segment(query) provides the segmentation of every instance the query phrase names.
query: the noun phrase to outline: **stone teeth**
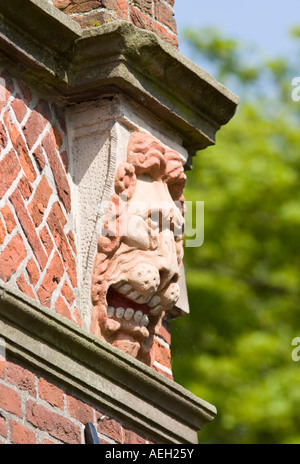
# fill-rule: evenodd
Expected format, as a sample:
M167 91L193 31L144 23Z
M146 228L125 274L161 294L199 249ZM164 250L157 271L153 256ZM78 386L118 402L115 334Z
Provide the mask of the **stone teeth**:
M140 326L142 326L147 327L149 323L149 317L148 319L147 315L143 315L140 321Z
M120 307L119 306L116 310L116 317L118 318L122 318L124 316L125 310L124 308Z
M132 291L131 293L127 295L128 298L134 301L136 301L141 295L136 291Z
M150 298L148 295L148 297L141 295L136 299L136 301L137 303L142 304L149 303L147 302L151 299L151 295Z
M128 284L126 284L122 285L119 289L118 287L118 292L125 295L126 294L127 296L127 292L128 293L132 290L132 286Z
M124 315L125 320L129 321L132 317L134 314L134 309L130 308L127 308Z
M120 294L124 295L128 298L140 304L145 304L147 303L151 300L152 296L145 296L141 294L137 291L129 284L121 281L111 286L116 289ZM156 305L161 300L159 299L160 300L155 303Z
M115 308L111 306L108 306L107 311L107 316L108 318L112 318L114 316Z
M157 306L160 302L161 300L159 296L156 295L152 297L148 304L149 307L153 308Z
M141 319L142 319L143 315L142 311L139 311L135 312L134 316L134 320L138 323L140 323Z
M114 315L115 316L119 319L123 317L124 317L124 319L128 321L132 319L132 316L136 322L142 327L147 327L149 323L149 319L148 316L141 311L140 310L136 311L135 312L133 308L127 308L126 311L123 307L119 307L115 308L112 306L108 306L107 311L107 317L111 319ZM150 313L151 315L153 310L151 310Z
M149 312L151 315L156 315L160 314L160 313L162 310L162 306L159 305L157 306L156 307L151 309Z

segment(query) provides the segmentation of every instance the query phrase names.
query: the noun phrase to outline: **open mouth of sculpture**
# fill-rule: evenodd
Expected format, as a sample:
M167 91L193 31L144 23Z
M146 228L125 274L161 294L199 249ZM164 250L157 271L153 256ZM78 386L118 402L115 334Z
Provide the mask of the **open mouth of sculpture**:
M118 321L126 332L142 336L144 338L149 337L149 330L152 324L156 323L162 311L162 307L160 304L161 298L157 295L144 296L140 294L132 288L129 284L120 283L110 286L107 295L107 317Z

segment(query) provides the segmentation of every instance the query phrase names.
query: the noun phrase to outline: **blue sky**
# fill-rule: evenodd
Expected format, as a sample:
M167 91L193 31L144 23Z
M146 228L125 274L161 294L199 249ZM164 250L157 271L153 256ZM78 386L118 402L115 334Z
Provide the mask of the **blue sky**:
M252 0L248 1L242 0L175 0L175 15L179 36L180 51L186 56L193 59L189 54L189 50L183 45L181 37L181 29L186 26L200 27L213 26L218 27L223 30L226 34L247 42L249 41L259 46L262 52L269 56L290 53L289 42L287 38L287 34L290 27L296 24L300 24L300 0Z

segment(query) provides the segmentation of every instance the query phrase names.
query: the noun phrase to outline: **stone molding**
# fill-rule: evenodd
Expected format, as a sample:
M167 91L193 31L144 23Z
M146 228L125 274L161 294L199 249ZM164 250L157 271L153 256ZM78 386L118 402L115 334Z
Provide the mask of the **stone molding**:
M4 62L11 65L20 78L29 79L67 104L91 100L113 89L128 94L157 116L166 124L181 135L184 147L188 150L190 157L186 167L191 167L191 158L197 151L215 143L215 133L234 116L239 99L210 75L185 57L150 31L142 30L126 21L116 21L83 31L77 23L51 5L40 0L2 0L0 7L1 22L0 27L0 48Z
M197 432L208 422L213 420L216 414L215 407L196 397L179 385L108 344L89 334L71 322L35 302L16 290L0 284L0 332L5 342L7 356L11 354L24 362L29 362L34 368L46 373L61 384L78 392L91 402L108 411L117 419L128 421L134 426L159 443L197 443Z

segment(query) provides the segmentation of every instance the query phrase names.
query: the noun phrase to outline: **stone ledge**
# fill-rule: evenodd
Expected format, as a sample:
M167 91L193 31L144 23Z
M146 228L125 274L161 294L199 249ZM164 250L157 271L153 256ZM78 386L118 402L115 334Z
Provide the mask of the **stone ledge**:
M215 407L196 397L184 388L161 375L152 369L86 332L62 317L35 302L16 290L0 284L0 335L4 338L7 352L24 361L29 362L32 367L44 371L62 384L79 392L101 408L105 407L115 418L130 423L147 436L159 443L197 443L197 432L208 422L213 420L216 414Z
M112 88L127 93L150 110L164 122L181 134L184 146L192 157L197 151L215 143L215 133L234 116L239 99L211 76L182 55L176 50L151 32L139 29L127 21L117 21L87 30L82 30L77 23L48 3L37 0L3 0L0 5L0 48L3 60L10 65L21 78L29 79L49 93L69 104L95 99Z

